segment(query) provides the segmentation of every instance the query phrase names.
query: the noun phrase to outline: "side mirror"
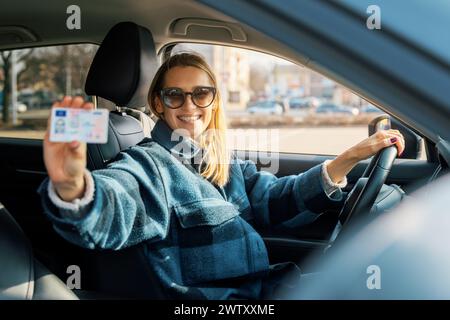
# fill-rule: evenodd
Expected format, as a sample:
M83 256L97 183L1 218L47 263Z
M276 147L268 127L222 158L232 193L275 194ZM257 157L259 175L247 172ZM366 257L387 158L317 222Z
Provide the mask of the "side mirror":
M386 114L382 114L369 122L368 127L369 136L375 133L379 129L383 129L385 130L390 128L395 129L400 131L404 137L405 141L405 150L400 158L405 159L419 159L424 151L423 149L422 138L398 120L393 118Z

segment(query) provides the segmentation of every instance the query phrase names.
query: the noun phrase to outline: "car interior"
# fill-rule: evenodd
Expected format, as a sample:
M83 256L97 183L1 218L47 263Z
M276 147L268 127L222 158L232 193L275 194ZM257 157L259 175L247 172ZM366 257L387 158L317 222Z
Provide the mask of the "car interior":
M145 137L149 137L156 118L144 112L148 109L147 95L151 80L161 62L178 42L210 43L239 47L268 53L308 67L308 59L284 44L199 2L170 0L154 2L112 0L107 2L79 0L83 24L82 30L69 30L64 27L55 28L61 17L54 13L60 11L65 18L67 1L48 1L46 5L34 1L25 1L28 10L22 11L23 3L9 2L0 13L0 50L37 47L59 44L92 43L100 45L90 67L85 86L86 94L92 96L99 109L106 100L117 107L110 113L107 144L88 144L88 170L104 169L120 151L137 144ZM47 175L43 160L42 140L0 137L0 203L0 299L129 299L133 298L164 299L164 294L153 275L146 267L146 262L139 245L118 251L82 249L59 237L43 214L37 188ZM444 172L447 165L437 152L435 144L416 129L397 118L391 117L392 127L402 131L409 147L401 158L390 156L389 175L384 176L381 185L396 184L407 194L434 177L437 171ZM302 267L302 262L314 254L324 254L336 236L336 227L340 222L340 210L331 210L322 215L314 222L292 233L287 230L262 234L272 263L292 261ZM280 153L278 177L302 172L334 156L290 153ZM349 192L357 185L360 177L370 178L368 171L381 159L369 159L358 164L348 175L349 184L344 191ZM68 289L65 284L69 275L66 269L72 265L80 266L81 273L81 289ZM236 150L238 157L255 160L261 170L265 163L252 151ZM419 153L425 153L426 159L418 160ZM315 270L301 270L309 273ZM379 155L383 159L389 155Z

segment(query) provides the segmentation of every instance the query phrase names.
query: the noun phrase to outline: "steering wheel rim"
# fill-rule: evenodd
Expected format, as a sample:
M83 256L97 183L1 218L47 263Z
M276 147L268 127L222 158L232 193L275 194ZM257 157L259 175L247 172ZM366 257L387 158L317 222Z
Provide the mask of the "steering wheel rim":
M341 224L342 228L356 221L369 216L370 210L374 204L377 197L390 172L394 161L397 155L397 148L393 145L380 150L372 159L361 178L359 178L350 192L339 215L339 220Z

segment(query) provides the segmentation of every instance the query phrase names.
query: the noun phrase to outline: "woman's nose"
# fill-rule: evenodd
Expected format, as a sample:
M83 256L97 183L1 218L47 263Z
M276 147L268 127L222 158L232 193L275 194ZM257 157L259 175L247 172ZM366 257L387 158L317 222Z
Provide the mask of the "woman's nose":
M191 94L186 94L186 96L183 106L182 104L182 108L189 109L195 109L197 108L195 104L193 103L192 96Z

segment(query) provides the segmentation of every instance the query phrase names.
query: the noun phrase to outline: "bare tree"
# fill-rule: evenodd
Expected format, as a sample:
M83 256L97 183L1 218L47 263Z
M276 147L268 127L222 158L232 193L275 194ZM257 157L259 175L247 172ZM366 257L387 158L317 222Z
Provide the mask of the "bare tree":
M4 80L3 81L3 103L2 116L3 124L9 124L11 121L9 113L9 107L11 103L11 63L12 51L1 51L0 56L2 64L1 69L2 67L3 76ZM30 55L33 51L33 49L26 50L21 50L17 52L16 59L16 64L26 60Z
M16 60L17 64L25 63L25 67L17 73L17 90L30 89L34 92L33 98L26 103L30 103L29 107L46 107L49 98L59 96L65 94L83 94L84 84L89 67L97 49L97 45L85 44L81 45L72 45L58 46L21 50L16 53ZM4 106L9 106L11 103L11 51L0 52L0 74L3 69L4 80ZM10 119L9 108L4 107L2 112L4 124L9 123Z

